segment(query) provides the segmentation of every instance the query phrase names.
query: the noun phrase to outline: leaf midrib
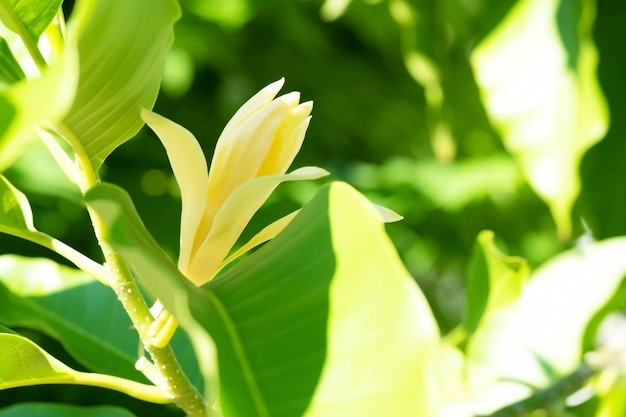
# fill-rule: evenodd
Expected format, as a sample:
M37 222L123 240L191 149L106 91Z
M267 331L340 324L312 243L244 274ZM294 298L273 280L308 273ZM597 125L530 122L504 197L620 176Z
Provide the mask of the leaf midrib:
M259 417L270 417L268 409L256 379L252 370L242 342L234 323L223 304L215 294L210 290L205 293L209 300L213 305L219 317L222 319L226 332L232 343L234 352L239 360L239 364L242 370L243 376L249 389L252 398Z

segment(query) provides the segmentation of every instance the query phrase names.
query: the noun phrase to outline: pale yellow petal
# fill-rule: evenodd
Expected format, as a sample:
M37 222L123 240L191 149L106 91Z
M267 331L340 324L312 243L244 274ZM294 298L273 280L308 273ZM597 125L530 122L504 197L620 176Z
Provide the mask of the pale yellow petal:
M265 87L258 92L239 108L227 124L224 130L232 129L237 125L242 123L252 114L257 111L262 107L272 101L284 84L285 80L286 79L282 78Z
M257 178L244 184L233 192L219 209L215 215L214 221L206 239L197 250L192 259L189 268L185 272L186 276L198 286L210 280L217 271L246 226L252 217L265 201L274 189L282 182L315 179L328 175L328 171L315 167L304 167L287 174Z
M226 258L220 266L220 269L249 251L259 245L272 239L278 235L291 221L301 210L297 210L275 221L264 228L254 236L245 244Z
M157 135L165 148L175 177L180 188L182 203L179 264L181 270L186 269L192 255L194 242L196 238L196 232L206 205L208 176L206 160L199 144L195 138L188 130L164 117L144 109L141 113L141 117L146 123Z
M295 158L302 145L311 117L309 116L303 119L294 120L299 123L294 127L284 128L275 140L262 165L257 173L257 177L268 175L273 175L285 173Z
M276 132L279 128L289 108L287 104L281 101L273 101L262 108L244 122L231 129L225 129L218 140L211 164L209 179L209 199L214 204L218 204L238 186L255 177L259 167L271 146Z

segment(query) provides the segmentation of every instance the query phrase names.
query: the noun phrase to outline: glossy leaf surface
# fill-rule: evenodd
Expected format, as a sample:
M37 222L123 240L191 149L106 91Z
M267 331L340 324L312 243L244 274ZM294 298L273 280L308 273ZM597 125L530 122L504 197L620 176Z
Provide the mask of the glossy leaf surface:
M32 41L36 44L41 35L52 21L57 12L61 6L63 0L7 0L6 2L11 11L6 13L0 12L0 19L4 25L18 34L22 31L17 26L21 26L26 30Z
M44 384L75 384L92 385L114 389L142 399L159 403L166 403L170 400L154 386L142 384L132 381L100 374L92 374L73 370L56 359L28 339L12 332L7 332L7 329L0 326L0 372L0 390L10 388Z
M205 329L215 341L220 375L221 409L225 416L372 416L389 415L400 416L431 415L433 402L426 390L427 359L439 341L437 328L425 299L402 265L384 232L382 221L369 202L346 184L336 183L323 189L274 240L203 287L198 289L181 276L145 230L127 194L113 185L100 185L87 194L87 203L102 216L120 253L129 261L143 285L173 312L184 327Z
M80 76L77 95L72 108L66 118L65 123L85 149L96 170L113 150L136 134L143 125L138 113L143 108L151 109L155 102L159 87L163 64L173 38L172 26L179 15L178 2L171 0L145 0L133 1L119 0L109 1L83 0L77 2L75 14L79 16L77 20L70 20L70 40L78 42L80 62Z
M471 59L486 110L508 149L519 161L529 183L550 208L561 236L569 237L571 233L570 211L580 191L579 164L584 153L605 135L608 125L608 112L596 76L598 57L591 35L595 3L589 0L522 0L517 2L497 27L473 51Z
M92 371L114 375L146 383L146 378L136 370L134 365L138 358L139 339L129 319L110 288L104 286L85 273L44 259L32 259L6 255L0 257L0 323L9 326L15 326L37 329L60 341L72 356ZM194 355L189 353L189 342L180 335L174 339L174 345L181 353L180 360L194 382L200 382Z
M62 54L45 69L39 77L31 79L24 79L12 85L4 91L0 91L0 109L3 113L0 117L0 170L6 168L18 156L29 140L36 135L35 127L49 127L60 121L68 111L74 98L78 73L76 49L74 45L68 44Z

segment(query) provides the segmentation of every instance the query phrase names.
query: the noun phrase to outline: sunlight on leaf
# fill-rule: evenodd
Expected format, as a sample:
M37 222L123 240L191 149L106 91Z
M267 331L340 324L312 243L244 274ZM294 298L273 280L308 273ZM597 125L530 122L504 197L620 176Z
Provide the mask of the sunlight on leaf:
M87 204L103 217L116 247L130 264L142 284L175 315L183 327L201 325L215 340L220 373L221 409L228 416L270 415L283 416L304 415L309 416L431 416L438 397L431 398L427 381L434 369L428 361L439 345L439 335L433 316L422 294L402 265L384 230L381 218L369 201L345 184L337 183L323 189L274 240L203 287L197 288L185 279L145 230L127 194L119 188L105 184L90 190L86 197Z
M0 390L4 389L42 384L78 384L99 386L117 390L147 401L166 403L170 401L156 387L142 384L127 380L106 375L85 373L76 371L68 367L44 351L28 339L13 333L6 333L4 329L0 327L0 373Z
M482 321L491 314L515 302L519 296L530 272L527 262L523 258L507 256L500 252L494 242L494 233L490 231L483 231L478 236L472 259L468 278L467 293L468 300L464 317L464 328L470 334L476 331Z
M131 328L131 322L112 291L98 282L83 271L60 265L48 259L28 258L4 254L0 259L0 304L2 308L0 322L6 325L36 329L58 340L73 357L92 371L114 375L142 382L147 382L144 376L135 369L139 341L137 333ZM193 381L198 383L200 378L196 369L197 365L193 355L185 354L179 359ZM190 349L189 342L178 333L173 340L174 347L184 351Z
M78 43L80 62L80 77L76 100L64 122L82 144L96 170L114 149L135 135L144 124L139 116L140 109L153 107L159 88L164 62L173 38L173 25L180 15L178 3L172 0L141 0L131 1L121 0L107 1L83 0L77 2L74 14L79 17L70 19L69 28L69 39Z
M0 199L2 203L0 210L0 231L4 233L15 234L26 233L35 230L33 223L31 208L25 195L15 188L4 176L0 176Z
M15 16L27 31L32 41L36 44L42 34L52 21L62 4L62 0L7 0L9 6L14 12ZM12 19L12 17L0 12L0 19L5 26L16 33L20 32L16 24Z
M515 303L489 316L470 340L467 350L469 365L469 379L472 392L472 401L479 411L483 413L524 398L531 393L530 386L541 388L574 370L581 361L583 339L587 326L596 313L612 298L626 273L626 238L615 238L590 244L583 251L572 249L555 257L536 271Z
M576 10L578 2L566 0L520 0L511 10L499 26L482 41L472 53L471 60L486 110L508 149L519 161L529 183L550 208L560 236L567 238L571 233L570 211L580 191L579 164L584 153L605 135L608 125L608 113L596 76L598 55L590 35L595 11L593 1L582 0L582 10Z
M5 90L0 92L0 104L5 100L13 109L13 114L10 120L0 120L8 125L4 131L0 128L0 170L4 169L14 161L27 144L29 140L35 137L35 126L49 127L64 117L72 104L76 87L78 68L78 60L75 46L68 44L59 59L51 63L39 78L25 79L12 85Z

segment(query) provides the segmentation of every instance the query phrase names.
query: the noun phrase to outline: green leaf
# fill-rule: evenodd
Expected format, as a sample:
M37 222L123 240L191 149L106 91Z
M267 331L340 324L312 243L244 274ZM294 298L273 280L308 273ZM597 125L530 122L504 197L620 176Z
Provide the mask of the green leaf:
M626 378L621 374L611 385L609 390L600 388L600 390L605 391L600 393L600 402L598 411L596 416L599 417L621 416L626 415Z
M582 349L587 325L620 288L626 271L626 238L621 237L593 243L583 248L576 248L559 255L536 271L516 302L495 314L488 316L468 344L467 352L470 365L469 382L479 414L486 414L499 407L523 399L532 393L531 387L543 388L575 369L582 359ZM495 381L486 386L485 381Z
M8 255L0 256L0 322L8 326L20 326L39 330L59 340L73 357L92 370L136 380L145 381L142 375L134 369L139 343L137 335L130 327L130 321L116 299L112 291L81 271L59 265L47 259L31 259Z
M596 76L598 56L591 34L594 12L594 2L590 0L519 0L497 28L482 41L472 53L471 60L486 109L494 125L501 135L506 147L518 160L529 183L550 208L560 236L567 237L571 234L570 211L580 191L579 164L584 153L604 136L608 127L608 112Z
M495 245L493 231L483 231L478 236L471 262L467 290L467 303L463 323L466 332L472 334L479 326L480 322L493 313L513 303L519 296L530 272L528 264L524 259L517 257L510 257L501 253Z
M59 58L48 65L39 78L25 79L12 85L4 91L0 91L0 110L9 112L0 116L0 171L4 169L11 164L34 136L36 127L49 127L60 121L65 115L72 104L76 87L78 68L78 62L75 45L68 43Z
M73 370L51 356L28 339L13 333L5 333L0 329L0 375L0 390L4 389L42 384L78 384L104 387L120 391L144 400L160 403L166 403L170 401L156 387L106 375L84 373Z
M432 416L436 400L427 393L426 374L432 372L428 359L439 344L438 331L430 310L422 294L402 265L384 230L382 222L369 201L344 183L334 183L320 191L279 236L202 288L196 288L180 274L148 234L126 193L115 186L102 184L86 194L86 202L109 226L114 245L131 265L141 283L164 303L197 342L199 326L210 334L216 344L219 369L222 412L229 416L382 416ZM202 363L207 364L211 358L199 351Z
M145 377L135 369L134 365L138 358L139 339L127 315L117 300L112 290L102 285L84 272L57 264L47 259L33 259L5 255L0 257L0 324L37 329L60 341L72 356L88 368L93 371L145 382ZM199 383L200 377L194 355L185 355L180 362L194 382ZM177 334L173 342L174 350L189 351L190 346L183 334Z
M32 213L29 203L25 195L15 188L9 182L4 176L0 176L0 199L2 203L0 210L0 232L16 235L21 235L35 230L33 222Z
M83 0L77 2L75 14L79 17L70 20L70 38L78 42L80 61L80 77L76 101L64 122L84 147L96 170L113 150L136 134L143 125L138 112L143 108L152 109L157 96L163 65L173 38L173 24L180 15L178 2L171 0L113 0L109 1Z
M12 84L25 78L24 72L12 53L6 40L0 37L0 87L4 84Z
M31 417L132 417L135 415L122 408L108 406L86 407L82 407L58 404L50 403L51 404L39 403L20 403L0 410L0 417L22 417L26 416Z
M62 0L2 0L10 8L10 12L5 11L4 7L0 8L0 19L5 26L16 33L20 34L21 30L18 26L25 28L32 41L36 44L42 34L53 20L62 3Z

